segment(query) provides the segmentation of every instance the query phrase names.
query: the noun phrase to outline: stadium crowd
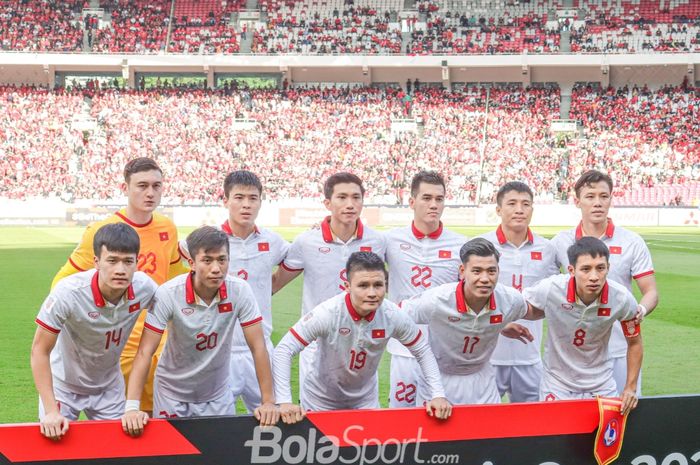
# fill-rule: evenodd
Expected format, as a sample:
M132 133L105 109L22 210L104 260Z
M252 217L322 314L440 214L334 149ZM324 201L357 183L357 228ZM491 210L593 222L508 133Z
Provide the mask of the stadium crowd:
M450 201L475 203L481 172L481 201L491 201L495 189L508 179L521 178L533 187L541 203L567 199L574 178L591 166L614 172L620 193L641 186L688 182L697 179L700 168L699 124L696 115L700 102L694 88L685 85L651 91L645 88L602 89L582 86L574 91L570 117L582 121L585 137L571 140L564 149L550 133L550 121L559 117L560 95L557 87L533 88L467 88L450 92L424 85L408 94L398 88L290 88L283 90L220 89L216 90L165 88L140 91L119 89L54 91L6 87L0 93L3 108L0 147L3 175L0 196L20 199L32 195L109 200L119 198L119 192L99 179L118 176L122 166L135 152L156 158L169 176L168 203L217 203L221 197L218 172L246 168L262 173L285 172L285 178L265 177L266 193L268 199L320 198L318 186L310 180L321 179L336 171L353 170L365 180L371 201L395 203L406 199L407 174L428 168L440 169L448 179ZM409 116L422 123L417 132L392 132L392 119ZM87 118L94 120L94 131L83 133L74 121ZM192 183L190 179L195 176L204 182Z

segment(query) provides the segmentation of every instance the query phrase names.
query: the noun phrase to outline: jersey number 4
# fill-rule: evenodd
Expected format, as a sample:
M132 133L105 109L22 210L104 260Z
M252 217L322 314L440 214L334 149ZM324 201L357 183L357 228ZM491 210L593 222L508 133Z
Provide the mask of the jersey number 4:
M418 287L429 288L431 285L430 279L432 276L432 269L428 266L423 266L423 267L416 265L411 268L413 273L411 277L411 282L414 287Z

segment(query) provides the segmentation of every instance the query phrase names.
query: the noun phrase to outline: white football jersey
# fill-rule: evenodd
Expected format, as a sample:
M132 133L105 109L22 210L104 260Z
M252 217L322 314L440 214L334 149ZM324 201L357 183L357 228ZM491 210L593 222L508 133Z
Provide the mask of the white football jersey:
M150 308L158 285L144 272L136 271L124 297L116 306L106 301L99 290L97 269L93 269L69 276L61 280L45 300L36 319L37 324L58 336L56 344L50 355L51 368L54 385L62 389L76 394L91 395L102 393L117 383L123 383L120 367L120 355L142 309Z
M368 400L378 399L377 384L377 368L389 338L394 337L411 349L421 361L421 366L429 366L426 376L434 397L444 397L444 391L440 382L438 369L425 337L409 317L392 302L385 300L376 311L362 318L353 307L348 292L335 296L316 307L293 326L276 348L273 366L275 377L276 398L279 403L291 402L292 398L289 377L292 356L315 340L318 345L313 362L313 368L306 376L303 394L308 400L302 399L302 404L317 406L324 410L357 408L366 404Z
M394 229L385 234L386 240L386 260L389 267L389 298L395 302L400 302L415 296L428 289L447 283L457 281L459 277L459 267L461 263L459 252L463 244L468 241L466 237L443 228L442 222L436 231L427 235L420 232L413 223L409 226ZM409 350L397 341L393 339L389 341L388 350L392 355L411 356Z
M632 290L632 279L637 279L654 273L651 255L646 243L638 234L623 228L614 226L612 220L608 218L608 226L604 235L599 238L608 246L610 253L610 267L608 278L621 284L630 291ZM557 252L557 265L562 267L565 272L568 265L567 249L585 234L580 223L576 228L558 233L551 241ZM609 347L611 357L625 357L627 346L621 329L615 325Z
M481 236L491 242L500 253L499 266L499 282L505 286L509 286L521 292L524 288L531 287L542 279L559 273L559 268L556 263L556 251L547 239L535 234L528 227L527 240L518 247L508 242L500 224L497 229ZM495 349L490 362L495 365L533 365L541 360L540 350L542 341L542 321L519 320L518 323L528 328L534 337L534 341L526 345L517 340L500 335Z
M506 324L522 318L528 312L524 297L515 289L497 284L487 306L478 313L469 307L464 294L463 281L455 283L448 283L427 291L416 297L402 302L402 309L406 310L416 323L428 325L430 344L441 371L448 374L461 375L476 373L489 362L500 332Z
M228 389L229 366L233 331L236 320L244 327L263 321L248 282L231 276L226 277L216 297L209 306L194 293L192 272L174 278L162 285L156 293L156 303L147 315L145 327L161 334L167 327L168 337L155 374L158 386L166 397L183 402L206 402L222 396Z
M302 315L306 314L318 305L331 297L345 291L344 284L347 280L345 265L351 253L361 251L373 252L385 259L385 241L383 236L375 231L366 227L358 220L356 235L345 244L334 236L330 228L330 217L326 217L322 222L320 228L307 231L298 236L292 244L281 266L290 271L304 271L304 279L302 297Z
M230 256L228 274L244 280L248 282L254 295L263 318L263 328L266 339L270 338L273 329L272 318L272 278L273 268L281 263L286 256L289 248L289 243L276 233L267 229L255 227L254 232L245 239L235 236L229 225L228 220L219 227L228 235ZM234 332L232 348L234 352L249 352L240 324L236 322ZM180 241L180 247L184 254L188 255L186 240Z
M596 392L612 379L612 367L608 355L608 345L612 327L622 327L630 336L639 332L639 326L634 324L637 305L635 298L624 286L614 281L608 280L604 286L598 300L589 305L583 304L577 297L575 279L569 275L558 275L543 280L534 286L524 290L524 296L531 305L544 311L548 324L548 334L545 342L544 369L550 379L555 379L563 389L579 392Z

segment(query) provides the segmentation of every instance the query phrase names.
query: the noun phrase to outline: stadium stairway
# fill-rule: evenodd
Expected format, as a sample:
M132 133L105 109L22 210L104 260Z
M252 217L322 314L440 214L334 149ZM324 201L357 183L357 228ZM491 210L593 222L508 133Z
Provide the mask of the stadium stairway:
M560 44L559 53L563 54L571 52L570 30L560 30Z
M560 119L569 119L572 100L572 93L573 87L570 85L563 85L560 90Z

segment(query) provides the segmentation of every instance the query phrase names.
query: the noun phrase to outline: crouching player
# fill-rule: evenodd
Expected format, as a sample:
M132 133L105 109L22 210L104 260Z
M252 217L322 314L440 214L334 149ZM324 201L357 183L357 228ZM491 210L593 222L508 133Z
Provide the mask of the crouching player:
M56 440L61 438L68 429L68 420L77 420L81 410L90 419L116 419L123 413L125 402L123 377L120 370L120 356L143 308L149 307L157 288L156 283L144 273L136 271L140 242L138 234L132 227L124 223L112 223L99 228L93 239L94 269L74 274L60 280L44 302L36 319L37 327L31 351L31 368L40 398L39 410L41 431L44 436Z
M276 394L282 419L286 423L294 423L302 419L304 410L318 411L344 409L378 408L377 368L388 341L392 337L404 344L417 359L432 394L426 404L427 413L440 419L447 419L451 413L451 406L445 398L436 361L425 338L417 326L394 304L385 299L387 274L384 263L379 256L371 252L356 252L351 254L346 264L347 275L346 292L326 300L297 322L283 338L276 348L273 362ZM301 406L292 404L290 381L291 362L294 355L301 351L313 341L319 342L313 361L313 369L308 372L302 391Z
M625 386L621 396L622 403L621 412L625 414L638 405L636 389L643 356L643 347L639 324L635 320L638 305L633 295L625 286L607 278L609 270L609 250L605 243L594 237L586 236L578 240L567 250L569 275L553 276L524 291L524 295L530 307L530 312L541 317L546 316L548 323L548 335L545 343L544 374L540 389L540 400L576 399L592 397L597 395L614 397L618 395L612 367L608 357L608 348L613 327L620 323L627 343L627 374Z
M279 411L275 405L270 364L262 329L262 317L249 285L241 279L227 275L229 256L228 236L223 231L205 225L187 236L187 245L191 257L189 261L192 271L168 281L157 290L155 306L147 314L145 328L128 385L126 408L122 421L124 431L131 435L141 435L148 416L138 408L140 397L152 357L167 326L169 336L155 374L154 393L154 415L160 417L184 417L235 414L235 399L229 387L229 372L232 338L236 320L240 322L244 336L252 354L263 403L253 412L262 425L273 425L279 420Z

